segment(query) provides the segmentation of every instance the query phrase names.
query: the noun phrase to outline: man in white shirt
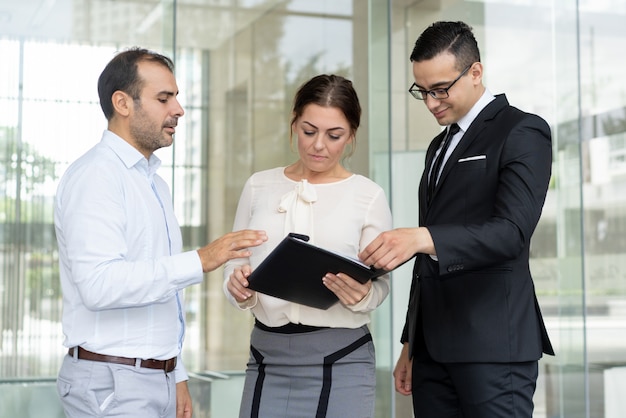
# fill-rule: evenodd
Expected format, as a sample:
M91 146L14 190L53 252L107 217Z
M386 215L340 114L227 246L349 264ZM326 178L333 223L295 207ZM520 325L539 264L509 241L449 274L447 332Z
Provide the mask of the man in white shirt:
M182 252L182 235L173 211L169 187L156 173L161 161L152 153L157 149L171 145L178 119L185 113L176 98L178 91L171 59L144 49L133 48L116 55L105 68L98 81L100 103L109 124L100 142L70 166L59 184L55 205L55 224L59 250L60 272L63 294L63 330L68 351L58 376L58 391L67 417L108 416L190 418L192 413L191 400L186 382L188 377L180 357L184 331L184 319L181 290L203 280L203 274L219 267L229 259L250 256L248 248L258 245L267 239L264 231L245 230L228 234L197 250Z

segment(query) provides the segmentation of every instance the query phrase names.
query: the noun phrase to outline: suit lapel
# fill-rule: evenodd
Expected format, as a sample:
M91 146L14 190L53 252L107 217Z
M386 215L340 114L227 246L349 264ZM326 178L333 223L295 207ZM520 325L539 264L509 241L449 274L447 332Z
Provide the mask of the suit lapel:
M446 177L458 160L459 156L463 155L488 124L504 107L508 106L508 102L504 94L500 94L482 110L470 125L468 129L464 134L461 140L451 154L443 168L436 188L433 197L436 196L437 191L444 182Z

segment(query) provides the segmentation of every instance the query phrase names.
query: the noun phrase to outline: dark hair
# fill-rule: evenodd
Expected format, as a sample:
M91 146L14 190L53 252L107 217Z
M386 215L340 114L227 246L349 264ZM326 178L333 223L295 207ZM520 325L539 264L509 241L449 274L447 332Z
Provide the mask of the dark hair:
M173 73L174 69L174 65L171 59L160 54L138 47L133 47L119 53L108 63L98 79L98 92L101 107L107 120L109 120L113 117L114 111L112 101L112 96L115 91L123 91L132 97L134 101L139 100L142 87L143 87L143 80L139 77L137 69L137 64L142 61L148 61L161 64L167 68Z
M322 74L314 77L302 85L297 92L294 99L292 125L302 114L306 106L310 104L315 104L324 107L331 107L340 109L349 123L352 133L355 134L360 124L361 108L357 94L351 81L341 76Z
M462 21L454 22L440 21L432 24L418 37L410 57L411 62L417 62L429 60L444 52L448 52L455 56L457 69L461 71L475 62L480 62L480 54L477 42L472 32L472 28Z

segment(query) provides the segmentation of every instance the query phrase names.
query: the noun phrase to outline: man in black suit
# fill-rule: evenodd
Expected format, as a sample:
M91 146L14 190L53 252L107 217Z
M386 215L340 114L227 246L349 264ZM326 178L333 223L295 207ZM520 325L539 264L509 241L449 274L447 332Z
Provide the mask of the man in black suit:
M432 141L427 151L425 168L419 187L419 228L398 228L382 233L359 256L366 264L391 270L416 255L409 306L402 338L403 348L394 371L396 391L406 395L412 394L415 415L420 418L462 417L467 418L532 418L534 393L538 374L538 361L544 353L554 355L538 305L529 267L530 240L541 214L551 174L551 136L549 127L543 119L510 106L504 95L492 95L482 84L483 69L477 44L471 28L463 22L436 22L426 29L416 41L411 57L415 82L408 92L423 102L445 130Z

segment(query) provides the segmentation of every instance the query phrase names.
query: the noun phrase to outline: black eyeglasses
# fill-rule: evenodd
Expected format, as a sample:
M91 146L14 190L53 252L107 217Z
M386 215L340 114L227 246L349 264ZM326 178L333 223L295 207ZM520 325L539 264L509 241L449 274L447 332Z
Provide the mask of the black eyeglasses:
M426 100L427 95L428 95L435 99L439 100L444 99L450 97L448 92L459 79L466 74L473 64L471 64L463 70L460 74L448 87L444 88L438 88L431 90L424 90L420 89L414 82L408 91L415 99L422 100Z

